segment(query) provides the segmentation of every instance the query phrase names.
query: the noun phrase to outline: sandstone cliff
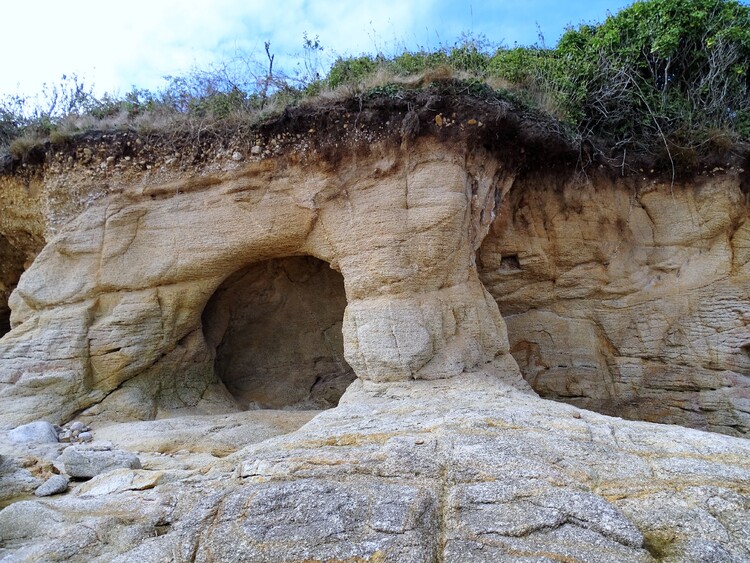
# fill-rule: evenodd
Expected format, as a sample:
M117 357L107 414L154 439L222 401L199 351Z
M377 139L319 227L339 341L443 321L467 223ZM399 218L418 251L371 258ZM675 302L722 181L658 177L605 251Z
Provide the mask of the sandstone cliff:
M476 273L508 322L511 350L525 378L539 394L609 414L743 435L749 424L747 300L747 171L731 163L673 184L651 170L632 170L624 177L593 164L582 169L576 147L569 147L547 122L472 99L420 94L412 101L374 100L365 111L348 104L290 112L257 131L227 141L144 138L131 134L90 134L74 145L49 147L42 163L29 162L3 178L0 252L4 255L1 288L6 297L47 237L51 243L15 294L17 333L4 341L4 393L18 394L34 372L56 373L62 401L42 401L44 412L61 420L83 409L119 400L126 417L149 418L157 412L158 395L171 394L170 406L192 406L214 384L239 357L221 354L239 333L256 340L249 326L234 325L226 342L214 293L241 294L241 287L227 288L250 264L290 256L315 256L343 274L318 305L306 307L309 297L298 298L299 310L278 301L277 323L286 331L257 372L267 373L272 364L305 366L287 404L306 401L317 378L349 381L358 368L376 378L410 377L418 372L456 373L506 348L504 342L489 343L490 325L471 333L487 315L472 321L456 310L445 326L447 301L482 302ZM391 338L390 359L364 357L375 342L358 340L361 323L376 339ZM165 381L188 365L192 392L176 400ZM281 341L316 332L307 342L308 353L285 354ZM398 315L422 319L402 333L395 332ZM71 348L61 357L48 351L58 340ZM417 295L394 308L390 296L403 297L418 288ZM342 319L350 369L335 323ZM130 332L117 320L123 315L140 324ZM322 401L332 405L344 387L333 383L334 393ZM261 404L281 406L284 400L266 395ZM378 294L389 301L387 312L377 305ZM362 322L357 316L372 314L380 321ZM317 328L299 321L301 309ZM18 412L37 412L18 400ZM419 101L428 109L408 112ZM47 344L29 342L41 333ZM456 319L465 324L452 336ZM431 305L420 301L432 290ZM210 399L226 402L223 391ZM234 305L235 313L254 305ZM36 391L23 400L40 400Z
M21 559L172 559L460 561L546 556L597 561L750 557L746 530L750 460L745 439L614 419L577 408L743 436L750 424L748 269L750 243L744 170L733 166L671 185L656 172L622 177L594 161L581 165L579 152L549 123L506 102L426 91L401 99L356 100L288 111L260 128L218 140L141 138L132 133L92 134L66 146L49 146L42 162L19 166L7 182L2 227L3 287L15 289L9 299L12 329L0 339L0 426L5 430L40 418L60 425L76 419L92 426L95 437L140 452L142 469L130 467L96 477L56 501L15 502L0 512L0 553ZM21 492L51 473L65 471L58 444L28 449L1 440L0 476ZM292 435L262 441L302 425L310 416L298 412L282 423L278 411L331 407ZM575 404L565 405L541 399L536 394Z
M512 352L526 378L538 393L597 411L627 418L672 423L742 436L750 429L750 285L748 256L750 228L748 221L747 173L717 171L675 185L641 176L612 181L601 176L556 182L545 176L526 181L512 189L479 252L480 278L497 301L508 326Z

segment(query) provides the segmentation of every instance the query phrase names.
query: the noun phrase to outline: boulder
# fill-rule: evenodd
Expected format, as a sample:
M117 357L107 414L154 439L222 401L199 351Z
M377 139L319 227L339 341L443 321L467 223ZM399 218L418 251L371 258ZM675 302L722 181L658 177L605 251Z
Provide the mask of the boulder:
M95 476L91 479L77 488L76 493L80 496L98 496L117 493L132 490L143 490L155 487L161 480L164 474L160 471L150 471L138 469L136 470L121 468L117 469Z
M97 475L120 468L141 469L140 459L134 454L130 452L113 448L111 444L93 444L70 446L64 450L61 457L67 474L75 478L91 478Z
M58 442L58 435L54 425L45 421L35 421L17 427L8 432L8 436L11 441L18 444L39 444L54 443Z
M68 487L69 481L68 477L64 475L54 475L46 481L34 491L34 494L39 497L49 496L62 493L66 491Z

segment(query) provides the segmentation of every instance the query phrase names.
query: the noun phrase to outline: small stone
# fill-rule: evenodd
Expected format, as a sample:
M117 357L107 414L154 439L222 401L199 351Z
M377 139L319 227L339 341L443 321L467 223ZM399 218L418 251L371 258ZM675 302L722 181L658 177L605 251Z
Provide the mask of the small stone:
M234 153L233 151L232 157L231 157L233 161L239 161L243 160L243 156L240 152L236 151Z
M51 423L44 421L37 421L19 426L8 433L9 439L15 443L37 444L46 443L55 443L59 441L57 432Z
M477 125L477 123L478 123L476 119L469 119L467 122L468 125Z
M256 145L251 148L251 155L255 156L260 155L262 151L262 147L258 145Z
M79 434L78 439L83 442L89 442L93 440L93 435L92 433L88 431L84 431Z
M438 127L442 127L443 125L443 118L442 114L439 114L435 116L435 122Z
M69 480L65 475L54 475L37 488L34 493L36 496L41 497L49 496L65 492L68 488Z
M70 430L73 432L80 432L84 430L85 428L85 424L79 421L74 421L74 422L70 424Z

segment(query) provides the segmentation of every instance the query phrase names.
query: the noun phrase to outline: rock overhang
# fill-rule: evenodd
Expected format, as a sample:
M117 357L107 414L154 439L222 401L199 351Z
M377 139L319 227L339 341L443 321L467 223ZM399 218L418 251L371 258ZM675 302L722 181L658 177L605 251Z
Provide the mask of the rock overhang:
M476 368L508 353L507 335L496 305L477 277L474 256L518 170L520 160L533 153L517 143L504 161L498 160L493 142L507 143L518 134L518 119L507 105L483 107L483 114L464 122L440 112L440 99L426 99L432 133L390 126L399 116L378 106L355 113L344 105L315 112L287 112L265 128L267 143L281 154L251 156L257 144L252 144L247 162L232 158L231 170L206 170L183 177L162 167L151 176L148 168L135 183L131 171L119 177L123 183L87 203L88 208L61 227L22 278L12 298L14 330L3 341L3 393L24 396L23 411L35 399L24 390L41 383L39 372L54 373L54 393L64 398L56 406L43 399L48 416L62 419L101 402L135 378L155 379L157 371L180 372L175 355L183 358L202 382L188 402L197 402L210 385L203 358L208 352L200 334L201 315L208 299L228 276L251 263L307 254L326 261L343 275L348 304L343 320L345 357L358 375L379 380L448 377ZM302 151L302 132L315 137L315 148ZM102 154L104 174L111 163L116 177L118 160ZM404 116L414 115L411 104L404 103ZM84 158L93 158L94 151L83 149Z
M124 331L101 320L104 313L133 314L147 328L161 322L161 314L146 314L138 308L144 303L168 303L182 324L165 342L171 371L177 356L190 357L191 377L200 379L195 344L201 309L227 276L248 263L283 256L309 255L325 261L343 274L348 298L361 301L350 308L344 328L359 343L360 311L372 316L367 328L389 345L375 345L364 339L361 347L351 348L351 359L384 379L450 375L487 360L486 349L506 350L502 325L497 339L489 325L503 323L464 304L454 308L445 304L473 293L474 303L482 301L475 289L463 290L478 259L493 265L494 259L478 248L491 228L493 239L487 248L498 249L497 238L509 216L519 225L528 219L514 216L528 191L530 200L539 189L552 195L537 200L541 207L559 199L565 221L581 221L604 189L619 203L625 190L642 202L662 192L690 194L690 184L672 185L664 169L633 170L625 179L616 178L627 169L581 160L582 151L554 121L519 107L508 98L477 96L458 83L447 83L437 87L294 107L254 127L235 124L224 132L141 134L129 131L91 132L45 149L44 157L17 164L12 182L43 187L40 207L45 207L47 239L57 238L57 258L72 253L91 270L88 274L57 264L58 279L25 282L13 298L16 323L31 313L62 304L68 308L67 318L95 319L93 360L74 370L118 390L131 376L101 375L112 370L140 370L165 351L133 360L133 342L120 346L105 340ZM537 242L526 250L499 244L517 266L505 286L482 266L482 279L505 312L527 309L523 296L514 305L503 293L518 294L515 279L528 277L527 261L538 256ZM142 225L151 230L170 223L180 213L186 223L173 232L175 253L151 248L153 260L131 261L127 254ZM251 208L279 211L279 220L265 224L262 244L240 242L238 216ZM695 185L710 184L715 173L742 187L745 170L728 167L699 178ZM543 256L552 285L558 274L579 266ZM230 200L234 219L216 221L205 212ZM397 332L392 316L420 318L416 328ZM455 185L443 207L426 204L442 189L440 185ZM465 257L445 279L439 273L456 251ZM54 378L69 378L62 359L52 353ZM703 416L671 415L668 420L702 426ZM397 296L419 285L417 302L404 304ZM532 229L559 229L559 220L552 214ZM469 234L452 246L439 242L457 230ZM99 225L95 236L80 235L80 221ZM629 212L611 220L627 231L633 213ZM360 251L351 252L346 247L359 227ZM58 322L40 318L27 331L53 326ZM609 241L603 237L592 259L604 257ZM569 330L573 325L553 315L555 330ZM730 228L741 233L742 213L730 221ZM425 305L422 293L436 291L436 302ZM87 401L99 402L109 391L96 390ZM469 331L472 316L490 321ZM350 187L356 185L361 196L353 208ZM35 371L26 365L5 382ZM531 299L542 307L560 307L550 300ZM133 302L119 303L123 292L134 292ZM375 296L392 304L376 311ZM468 335L450 334L463 321ZM707 428L725 428L742 423L725 421ZM69 338L61 337L63 355L69 354ZM338 229L347 235L334 242L329 235ZM124 285L116 280L123 273L134 278ZM513 335L513 347L524 343L523 335ZM528 330L515 316L513 330ZM365 222L351 221L352 212L368 218ZM385 362L371 361L368 354L383 355ZM108 248L97 262L97 245ZM531 380L528 365L522 362L525 376ZM460 217L462 205L471 211Z

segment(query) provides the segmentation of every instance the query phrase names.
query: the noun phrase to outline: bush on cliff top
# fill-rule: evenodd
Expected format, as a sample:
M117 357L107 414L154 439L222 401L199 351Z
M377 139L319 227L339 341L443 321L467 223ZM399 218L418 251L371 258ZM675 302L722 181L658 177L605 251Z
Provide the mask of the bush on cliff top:
M432 76L446 76L446 71L458 78L513 92L517 98L558 118L580 136L610 147L615 152L630 149L654 153L666 150L668 154L731 146L735 141L750 139L750 7L736 0L649 0L635 3L599 24L584 24L567 29L554 49L541 45L497 49L485 38L465 34L455 44L433 50L407 51L389 58L381 54L338 58L323 78L315 67L322 47L317 39L304 38L304 73L292 76L273 69L273 57L266 43L267 62L250 65L245 60L171 79L167 88L158 92L135 90L120 98L109 96L97 99L73 77L51 91L49 108L35 104L30 112L18 96L0 102L0 146L20 136L47 136L51 133L102 125L102 121L125 127L203 127L213 123L260 118L302 100L337 91L349 95L386 95L401 88L425 86Z

